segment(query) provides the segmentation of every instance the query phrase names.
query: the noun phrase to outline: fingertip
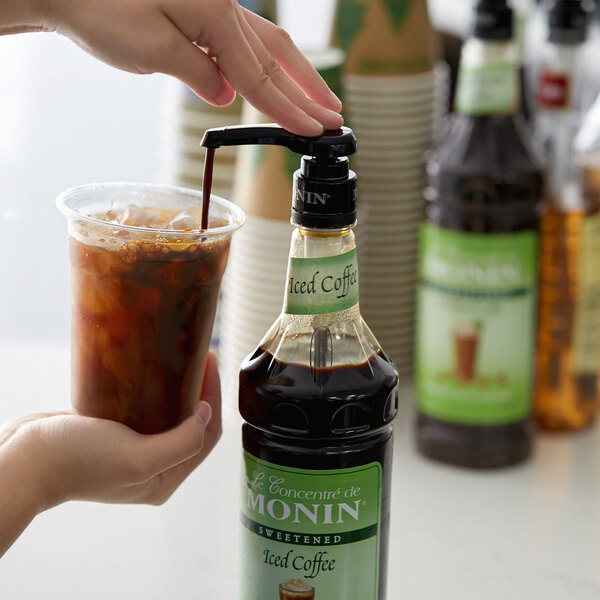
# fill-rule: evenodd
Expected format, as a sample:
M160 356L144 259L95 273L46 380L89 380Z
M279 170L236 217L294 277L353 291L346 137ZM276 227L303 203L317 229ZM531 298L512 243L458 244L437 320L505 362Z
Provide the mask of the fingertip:
M329 90L328 100L327 107L337 112L341 112L343 106L342 102L336 94L331 90Z
M209 403L205 401L200 401L196 409L196 415L200 417L203 421L205 426L208 424L211 419L212 415L212 409Z
M325 131L325 126L314 118L307 116L306 123L304 127L299 127L295 133L309 137L317 137L323 135Z
M236 93L234 89L227 83L218 95L214 98L213 102L216 106L220 107L224 107L228 106L233 103L236 97Z

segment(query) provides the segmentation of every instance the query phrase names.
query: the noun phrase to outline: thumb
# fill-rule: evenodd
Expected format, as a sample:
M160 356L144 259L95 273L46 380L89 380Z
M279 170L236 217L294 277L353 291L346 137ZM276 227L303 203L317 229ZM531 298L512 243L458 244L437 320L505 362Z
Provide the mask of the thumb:
M199 454L206 444L208 446L202 454L207 454L219 438L221 429L220 416L221 390L216 357L211 350L207 356L201 400L193 414L172 430L150 436L143 436L141 442L145 447L146 462L149 478L165 471Z
M207 427L212 415L211 406L203 400L198 406L195 412L176 427L168 431L146 437L141 440L143 447L140 453L143 459L145 477L149 479L185 461L199 453L203 447Z

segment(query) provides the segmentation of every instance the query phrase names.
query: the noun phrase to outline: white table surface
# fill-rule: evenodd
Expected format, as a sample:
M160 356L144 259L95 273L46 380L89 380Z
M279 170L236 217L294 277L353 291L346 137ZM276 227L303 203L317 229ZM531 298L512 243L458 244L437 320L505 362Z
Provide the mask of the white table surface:
M420 457L414 450L410 389L401 392L401 408L396 424L393 479L393 501L388 599L392 600L499 599L587 600L600 598L600 434L597 426L577 435L539 436L533 460L521 466L491 473L475 473L432 463ZM241 452L239 426L231 398L223 398L227 407L223 438L211 455L162 507L118 506L72 502L38 516L0 562L0 599L14 600L40 598L67 600L150 600L235 599L237 595L238 484ZM1 342L0 347L0 422L31 411L59 409L68 406L68 349L65 343Z

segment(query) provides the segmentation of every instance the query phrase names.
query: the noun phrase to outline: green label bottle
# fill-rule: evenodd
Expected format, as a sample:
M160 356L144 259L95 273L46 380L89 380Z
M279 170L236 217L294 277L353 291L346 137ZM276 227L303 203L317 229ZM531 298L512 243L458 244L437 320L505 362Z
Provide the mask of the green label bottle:
M445 135L431 154L427 167L426 222L422 225L420 246L416 364L417 434L419 450L433 459L474 468L492 468L520 462L530 454L532 441L530 424L537 297L538 217L544 182L542 163L533 150L518 112L518 72L512 37L512 10L503 1L478 1L473 35L463 46L454 110Z

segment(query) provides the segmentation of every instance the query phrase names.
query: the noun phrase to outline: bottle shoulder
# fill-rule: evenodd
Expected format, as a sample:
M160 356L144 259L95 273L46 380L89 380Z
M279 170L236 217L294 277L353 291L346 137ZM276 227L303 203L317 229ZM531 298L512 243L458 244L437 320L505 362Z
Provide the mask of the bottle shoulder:
M451 173L469 175L488 175L496 178L503 173L544 173L544 159L528 128L519 114L504 114L477 116L453 113L446 120L443 131L428 157L428 172L434 170L439 173Z
M427 163L427 182L424 194L426 201L426 215L428 220L451 229L489 233L536 229L540 210L546 192L545 173L541 156L518 115L471 116L455 114L449 120L445 134L429 155Z
M248 423L261 429L293 437L306 438L329 439L368 433L388 425L395 416L397 409L397 387L398 377L393 363L380 351L365 362L334 367L313 367L302 364L277 360L271 353L260 347L245 360L240 371L239 394L239 405L242 416Z

